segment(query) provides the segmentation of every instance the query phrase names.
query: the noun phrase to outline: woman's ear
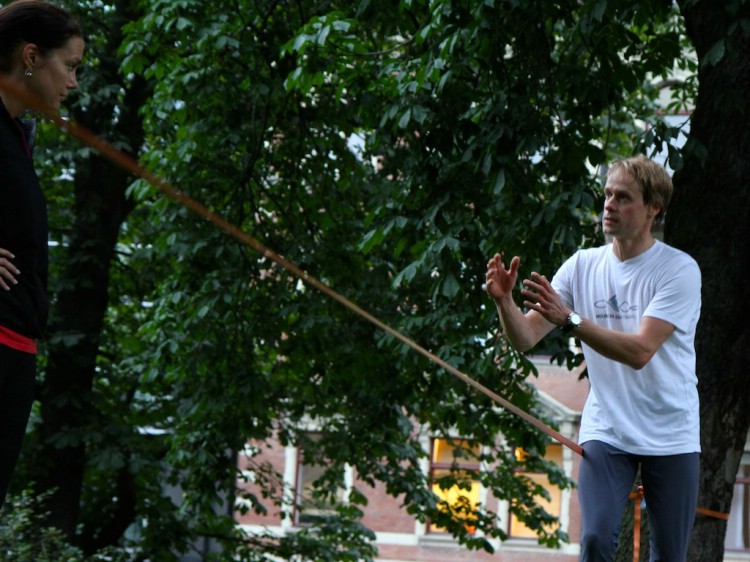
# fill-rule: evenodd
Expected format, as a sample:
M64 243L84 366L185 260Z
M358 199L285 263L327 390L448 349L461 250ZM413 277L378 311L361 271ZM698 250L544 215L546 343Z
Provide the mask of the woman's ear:
M40 60L41 56L39 49L37 45L33 43L26 43L23 47L21 52L23 64L26 69L34 69L38 64Z

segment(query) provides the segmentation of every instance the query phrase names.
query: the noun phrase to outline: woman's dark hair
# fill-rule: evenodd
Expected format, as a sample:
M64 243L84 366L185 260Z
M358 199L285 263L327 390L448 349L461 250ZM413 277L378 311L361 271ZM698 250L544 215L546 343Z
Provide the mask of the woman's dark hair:
M82 32L76 20L65 10L44 0L17 0L0 9L0 72L7 73L11 71L13 66L13 57L18 47L27 43L33 43L38 47L42 55L46 55L50 51L64 46L71 37L82 37Z

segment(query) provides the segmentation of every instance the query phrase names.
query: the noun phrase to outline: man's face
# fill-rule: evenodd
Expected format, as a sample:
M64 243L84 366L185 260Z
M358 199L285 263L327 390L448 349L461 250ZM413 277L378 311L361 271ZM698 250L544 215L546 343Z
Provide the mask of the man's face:
M604 233L620 240L634 239L644 235L650 231L653 221L659 210L657 206L644 204L642 190L629 173L621 169L609 176L605 188L605 196L603 220L602 222Z

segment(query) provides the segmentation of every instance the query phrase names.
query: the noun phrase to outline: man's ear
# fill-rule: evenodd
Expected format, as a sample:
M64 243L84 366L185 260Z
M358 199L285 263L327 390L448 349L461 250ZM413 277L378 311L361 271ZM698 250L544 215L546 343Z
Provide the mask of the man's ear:
M655 218L660 214L662 210L661 206L652 203L652 204L649 205L649 216Z

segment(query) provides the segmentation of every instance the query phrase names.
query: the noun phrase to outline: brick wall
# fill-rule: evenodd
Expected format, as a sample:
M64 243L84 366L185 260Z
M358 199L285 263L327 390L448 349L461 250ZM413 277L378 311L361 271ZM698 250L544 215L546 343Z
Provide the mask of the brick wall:
M577 545L580 535L580 511L577 494L574 488L563 496L563 523L572 543L557 551L541 547L533 540L516 539L501 543L494 541L495 554L473 551L457 546L451 537L437 533L428 533L426 527L408 515L402 507L402 498L394 498L388 495L383 484L377 484L374 488L360 481L353 474L353 485L368 498L362 523L377 534L377 545L382 562L460 562L465 560L503 562L569 562L577 560ZM578 380L578 374L543 362L539 366L539 374L528 381L546 396L552 398L548 405L554 410L551 414L561 420L560 430L563 434L575 440L577 436L579 417L588 388L587 382ZM241 453L239 469L249 471L258 466L269 466L285 478L288 486L294 486L297 464L295 449L287 449L277 442L272 441L267 444L248 444L257 447L251 459ZM251 511L245 515L237 514L237 521L251 529L256 526L275 528L281 532L291 531L294 525L290 519L282 519L280 509L271 501L260 496L260 487L256 484L239 482L239 487L257 495L269 511L267 515L258 515ZM576 481L581 458L571 451L564 449L563 465L567 473ZM486 504L495 511L499 505L497 499L489 497ZM274 490L278 498L283 490L282 481L278 481ZM507 514L500 513L504 528L507 532Z

